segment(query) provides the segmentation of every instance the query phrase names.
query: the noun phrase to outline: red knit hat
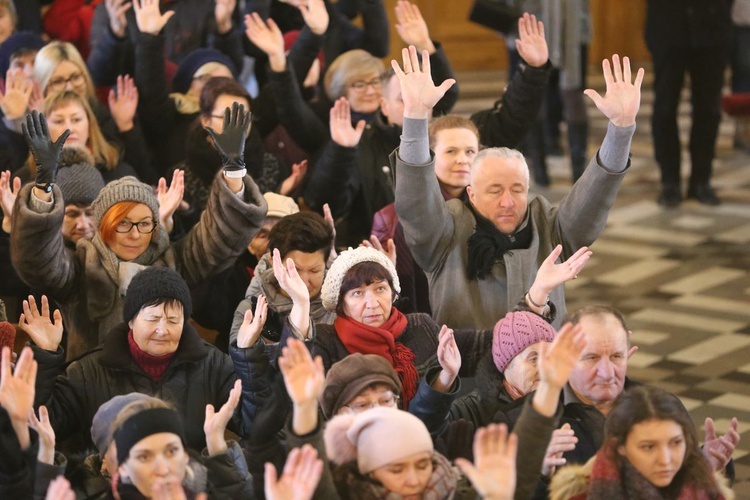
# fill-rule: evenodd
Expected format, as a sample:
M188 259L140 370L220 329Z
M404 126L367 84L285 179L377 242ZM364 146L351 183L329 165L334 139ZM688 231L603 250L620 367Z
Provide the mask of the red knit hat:
M499 372L504 372L511 360L529 346L542 341L552 342L556 334L555 329L540 316L531 312L522 311L507 313L505 317L496 323L493 332L492 354L494 363Z

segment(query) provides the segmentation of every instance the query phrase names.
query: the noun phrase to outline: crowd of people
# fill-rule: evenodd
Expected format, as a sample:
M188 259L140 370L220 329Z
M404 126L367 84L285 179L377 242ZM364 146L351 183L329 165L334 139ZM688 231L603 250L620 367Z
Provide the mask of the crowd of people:
M736 418L722 436L708 417L703 440L678 396L627 378L628 361L637 351L622 313L597 303L568 312L564 284L583 272L630 166L630 147L638 115L644 71L617 54L601 62L606 93L585 88L579 49L591 31L579 27L573 52L579 64L563 69L544 32L552 16L522 15L513 49L518 62L506 89L494 105L467 118L451 113L459 92L448 57L413 2L397 0L393 28L407 48L386 68L390 30L383 0L179 0L55 0L42 9L37 1L0 0L0 206L4 215L0 235L0 346L0 497L50 499L347 498L628 499L732 499L733 454L740 438ZM537 125L549 78L557 74L567 103L574 185L558 205L530 192L531 179L547 175L517 150ZM596 154L586 160L587 124L575 116L586 97L609 122ZM695 177L689 195L714 203L707 179ZM16 333L29 341L16 353Z

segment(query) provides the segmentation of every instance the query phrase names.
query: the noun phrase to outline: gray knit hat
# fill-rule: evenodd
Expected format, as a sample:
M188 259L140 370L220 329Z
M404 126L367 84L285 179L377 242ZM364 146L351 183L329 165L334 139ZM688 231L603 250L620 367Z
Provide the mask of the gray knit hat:
M123 395L118 395L101 405L93 417L92 421L91 432L92 441L99 451L102 457L106 452L112 439L111 430L111 426L114 421L121 410L131 403L137 401L159 401L158 399L141 393L134 392Z
M403 388L398 375L387 359L379 355L354 353L333 364L326 375L324 390L319 400L324 416L329 419L333 417L341 407L352 401L359 393L372 384L386 384L399 397Z
M355 265L364 262L374 262L380 264L388 271L392 278L393 286L395 292L399 294L401 290L399 280L396 269L392 261L381 252L371 247L366 247L362 246L354 249L350 248L340 254L334 261L327 273L321 291L321 297L323 305L328 312L335 312L338 303L342 282L347 272Z
M62 192L64 204L90 205L104 187L105 183L99 171L93 166L94 162L90 153L84 149L76 147L65 147L62 152L60 160L60 168L58 172L56 183Z
M117 203L125 201L132 201L145 204L151 209L155 219L158 219L159 209L159 203L152 187L140 181L132 176L127 176L108 183L102 190L92 204L97 226L98 226L102 218L111 207Z

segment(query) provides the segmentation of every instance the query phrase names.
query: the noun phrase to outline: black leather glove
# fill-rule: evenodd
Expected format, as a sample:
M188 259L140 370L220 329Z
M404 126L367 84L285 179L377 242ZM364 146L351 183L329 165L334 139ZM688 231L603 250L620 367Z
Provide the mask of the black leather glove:
M55 182L57 173L59 166L59 160L63 146L67 138L70 134L70 130L66 130L55 142L52 141L49 133L47 123L44 114L40 114L35 110L31 113L26 115L26 123L22 124L22 131L30 150L34 157L36 165L36 185L47 185Z
M238 171L245 169L244 154L245 141L249 131L251 114L249 111L245 112L244 106L235 102L232 106L231 111L228 106L225 111L223 125L223 132L220 134L210 127L206 127L206 129L213 139L215 147L220 154L225 172Z

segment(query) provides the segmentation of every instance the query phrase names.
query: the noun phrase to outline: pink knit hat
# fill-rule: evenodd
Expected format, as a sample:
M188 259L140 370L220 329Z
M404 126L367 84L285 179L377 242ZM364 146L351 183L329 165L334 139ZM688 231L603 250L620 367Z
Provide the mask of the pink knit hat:
M504 318L497 322L493 330L492 354L495 365L500 372L504 372L511 360L529 346L542 341L552 342L556 334L555 329L541 317L535 313L522 311L523 312L508 312Z
M337 415L328 422L324 432L324 438L327 457L336 464L343 464L356 460L360 473L366 474L384 466L422 452L432 453L434 449L431 437L424 423L414 415L398 409L377 407L356 415L348 414Z

